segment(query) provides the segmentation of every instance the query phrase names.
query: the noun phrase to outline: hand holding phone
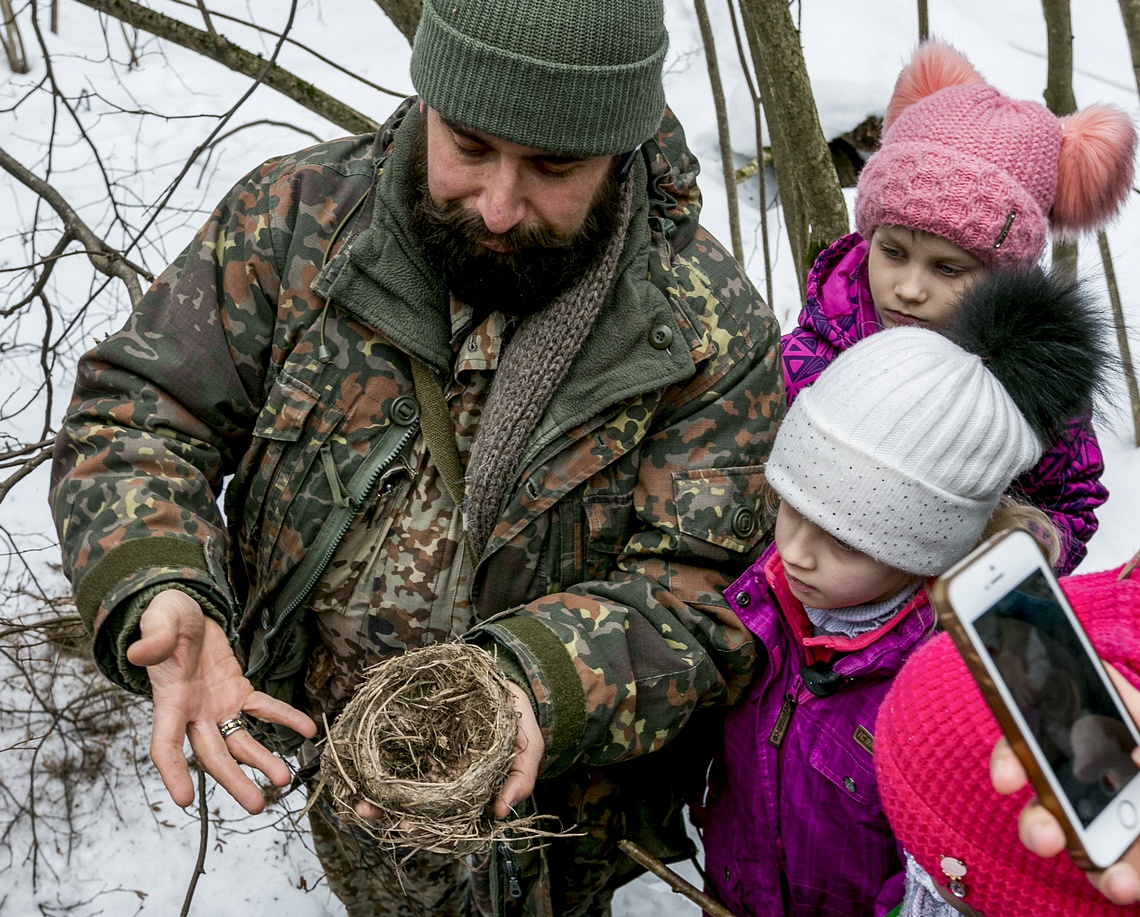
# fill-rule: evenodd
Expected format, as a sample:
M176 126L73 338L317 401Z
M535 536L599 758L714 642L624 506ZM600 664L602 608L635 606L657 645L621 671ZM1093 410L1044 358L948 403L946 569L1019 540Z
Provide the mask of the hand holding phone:
M1090 883L1109 901L1120 906L1140 902L1140 841L1136 841L1126 852L1121 859L1107 869L1086 872ZM1066 838L1058 820L1034 799L1024 807L1017 822L1020 841L1030 852L1048 860L1066 848ZM1003 795L1011 795L1022 790L1028 782L1028 777L1008 740L1002 737L993 749L990 765L991 782L995 791ZM1108 671L1127 708L1135 719L1140 718L1140 693L1109 664Z
M1042 803L1062 829L1071 856L1079 866L1104 868L1115 862L1140 835L1140 773L1132 759L1140 734L1032 537L1023 532L1007 532L992 539L937 580L931 593L943 624L950 633Z

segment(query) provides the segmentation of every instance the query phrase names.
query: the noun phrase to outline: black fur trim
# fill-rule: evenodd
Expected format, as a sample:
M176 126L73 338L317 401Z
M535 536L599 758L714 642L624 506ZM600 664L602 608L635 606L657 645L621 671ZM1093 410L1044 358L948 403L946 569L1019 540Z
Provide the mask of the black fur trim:
M990 371L998 378L1042 442L1053 442L1071 419L1090 413L1094 395L1104 394L1109 370L1118 361L1110 344L1112 338L1111 321L1106 307L1079 284L1034 266L1019 268L993 268L966 289L944 333L962 348L981 357Z

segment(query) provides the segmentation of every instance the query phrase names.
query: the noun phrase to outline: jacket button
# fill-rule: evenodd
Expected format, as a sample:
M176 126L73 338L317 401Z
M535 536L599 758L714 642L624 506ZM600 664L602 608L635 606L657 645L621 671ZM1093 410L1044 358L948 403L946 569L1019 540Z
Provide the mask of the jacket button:
M414 397L406 395L394 400L390 407L389 412L390 419L395 423L402 426L408 426L417 420L420 410L418 403Z
M724 877L726 881L730 879L730 869L726 866L723 871Z
M652 347L659 350L667 349L673 342L674 335L672 330L668 325L662 324L654 328L650 333L649 338L649 342Z
M754 534L757 528L757 521L755 512L747 506L738 506L733 512L731 518L731 527L734 534L741 539L748 539Z
M540 491L539 486L533 478L529 478L525 483L524 488L528 496L533 500L538 498Z
M746 607L751 603L750 595L744 591L740 591L735 598L736 604L740 607Z
M845 787L848 791L853 793L856 789L856 785L854 780L849 776L845 777L843 782Z

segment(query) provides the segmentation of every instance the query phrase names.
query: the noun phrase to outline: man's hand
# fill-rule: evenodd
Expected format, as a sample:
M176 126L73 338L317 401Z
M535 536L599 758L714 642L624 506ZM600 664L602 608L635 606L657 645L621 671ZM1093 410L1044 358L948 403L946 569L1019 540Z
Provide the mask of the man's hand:
M519 715L519 722L514 745L514 755L509 773L492 806L496 818L507 818L515 806L530 796L535 787L538 771L545 749L545 744L527 692L512 682L509 686L512 696L512 702ZM381 810L361 800L354 805L355 813L363 818L378 818L383 814Z
M510 688L514 705L519 715L519 722L514 745L514 756L509 773L494 803L494 815L499 818L506 818L518 804L528 798L534 790L540 765L545 751L545 742L533 710L528 692L512 682Z
M1103 871L1092 871L1087 873L1090 882L1111 902L1122 905L1140 902L1140 841L1136 841L1119 861ZM1025 806L1018 819L1019 837L1026 848L1041 857L1052 857L1063 851L1066 845L1064 833L1056 818L1034 800ZM1027 775L1007 739L1001 738L993 750L990 767L992 784L997 792L1008 795L1021 790L1028 781ZM1106 669L1134 719L1140 719L1140 693L1109 664ZM1140 766L1140 747L1132 752L1133 762Z
M304 713L255 689L246 678L219 624L204 614L195 599L177 589L160 592L148 605L140 621L141 638L128 647L127 658L133 664L146 668L153 691L154 715L150 754L174 803L185 808L194 801L194 789L183 750L186 738L203 768L247 811L255 815L265 807L260 789L240 770L239 763L258 769L277 786L286 786L292 777L286 764L241 728L224 739L217 726L243 712L268 722L284 725L309 738L316 734L316 724Z

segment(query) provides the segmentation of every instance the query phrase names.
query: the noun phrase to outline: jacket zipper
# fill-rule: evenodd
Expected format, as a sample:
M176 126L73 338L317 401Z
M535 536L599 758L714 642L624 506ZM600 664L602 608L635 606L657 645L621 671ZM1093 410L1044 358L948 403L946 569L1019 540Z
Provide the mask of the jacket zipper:
M497 842L507 883L507 891L510 898L516 901L523 895L520 881L520 869L516 855L507 842Z
M379 477L401 451L419 427L417 407L416 416L412 417L394 444L375 459L370 455L362 468L347 485L347 502L342 499L336 502L345 504L336 508L314 540L314 546L319 552L316 562L308 562L311 568L298 589L293 586L293 579L287 581L285 591L292 591L291 597L279 610L276 621L270 625L264 618L270 609L263 609L263 626L268 629L255 640L246 674L247 678L253 679L265 668L272 658L267 648L271 640L279 634L307 599L319 581L359 509L367 498ZM306 555L294 574L301 573L311 555ZM329 527L339 513L340 521L333 527Z

